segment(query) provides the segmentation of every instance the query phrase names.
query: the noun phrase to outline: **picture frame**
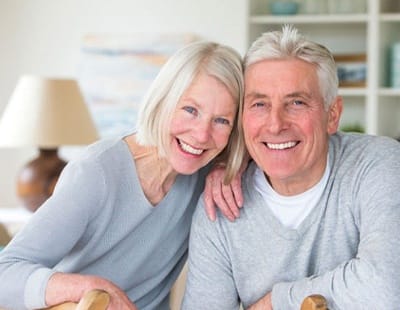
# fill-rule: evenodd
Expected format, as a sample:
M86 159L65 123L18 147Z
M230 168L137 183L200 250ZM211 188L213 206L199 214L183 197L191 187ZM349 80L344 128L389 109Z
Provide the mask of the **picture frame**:
M366 54L338 54L333 56L337 66L337 70L339 81L339 87L365 87L367 78L367 63L366 65L367 58Z
M141 33L113 34L92 33L84 36L81 45L81 52L78 73L78 81L101 138L109 138L120 137L134 132L138 112L142 99L161 68L172 54L184 46L200 39L197 35L190 33L157 33L145 35Z

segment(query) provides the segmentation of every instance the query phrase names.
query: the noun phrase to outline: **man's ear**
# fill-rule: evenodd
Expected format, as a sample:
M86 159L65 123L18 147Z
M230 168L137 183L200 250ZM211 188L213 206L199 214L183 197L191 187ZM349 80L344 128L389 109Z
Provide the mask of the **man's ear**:
M328 118L327 133L330 135L336 133L339 127L340 118L342 113L343 107L343 101L342 97L338 96L337 96L332 103L329 108L328 114Z

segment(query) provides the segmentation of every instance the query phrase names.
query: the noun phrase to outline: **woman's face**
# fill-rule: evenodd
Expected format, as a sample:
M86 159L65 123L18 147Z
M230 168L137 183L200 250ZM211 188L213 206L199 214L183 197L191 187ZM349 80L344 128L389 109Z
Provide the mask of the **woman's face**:
M224 149L228 142L236 114L237 104L226 87L219 81L215 78L204 73L200 73L193 82L183 94L179 101L173 114L170 128L169 145L167 151L167 157L171 165L178 173L185 174L192 174L208 163L220 153Z

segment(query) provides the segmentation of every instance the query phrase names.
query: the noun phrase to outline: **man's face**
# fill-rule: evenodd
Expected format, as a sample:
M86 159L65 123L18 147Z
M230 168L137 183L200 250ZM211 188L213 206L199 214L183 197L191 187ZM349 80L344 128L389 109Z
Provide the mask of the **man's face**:
M339 97L335 99L328 111L324 108L323 100L320 90L315 66L299 59L286 59L284 60L266 60L255 63L248 67L245 74L245 98L243 116L243 126L246 145L251 156L268 177L269 181L275 190L284 195L294 195L305 191L317 183L323 175L326 165L329 134L336 133L342 108L342 103Z

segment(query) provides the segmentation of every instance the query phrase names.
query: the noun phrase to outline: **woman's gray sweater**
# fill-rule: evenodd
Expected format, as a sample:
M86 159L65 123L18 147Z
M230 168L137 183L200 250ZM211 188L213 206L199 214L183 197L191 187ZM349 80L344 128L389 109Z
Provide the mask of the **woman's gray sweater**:
M97 275L112 281L124 291L139 309L169 309L168 302L169 292L186 259L188 237L192 215L199 196L203 188L204 172L188 176L178 176L174 185L162 201L154 208L145 197L140 185L131 154L125 142L120 139L111 141L103 141L90 146L82 158L68 164L60 178L53 195L44 205L40 207L26 226L0 254L0 307L13 309L40 308L45 307L45 291L48 279L55 271Z

